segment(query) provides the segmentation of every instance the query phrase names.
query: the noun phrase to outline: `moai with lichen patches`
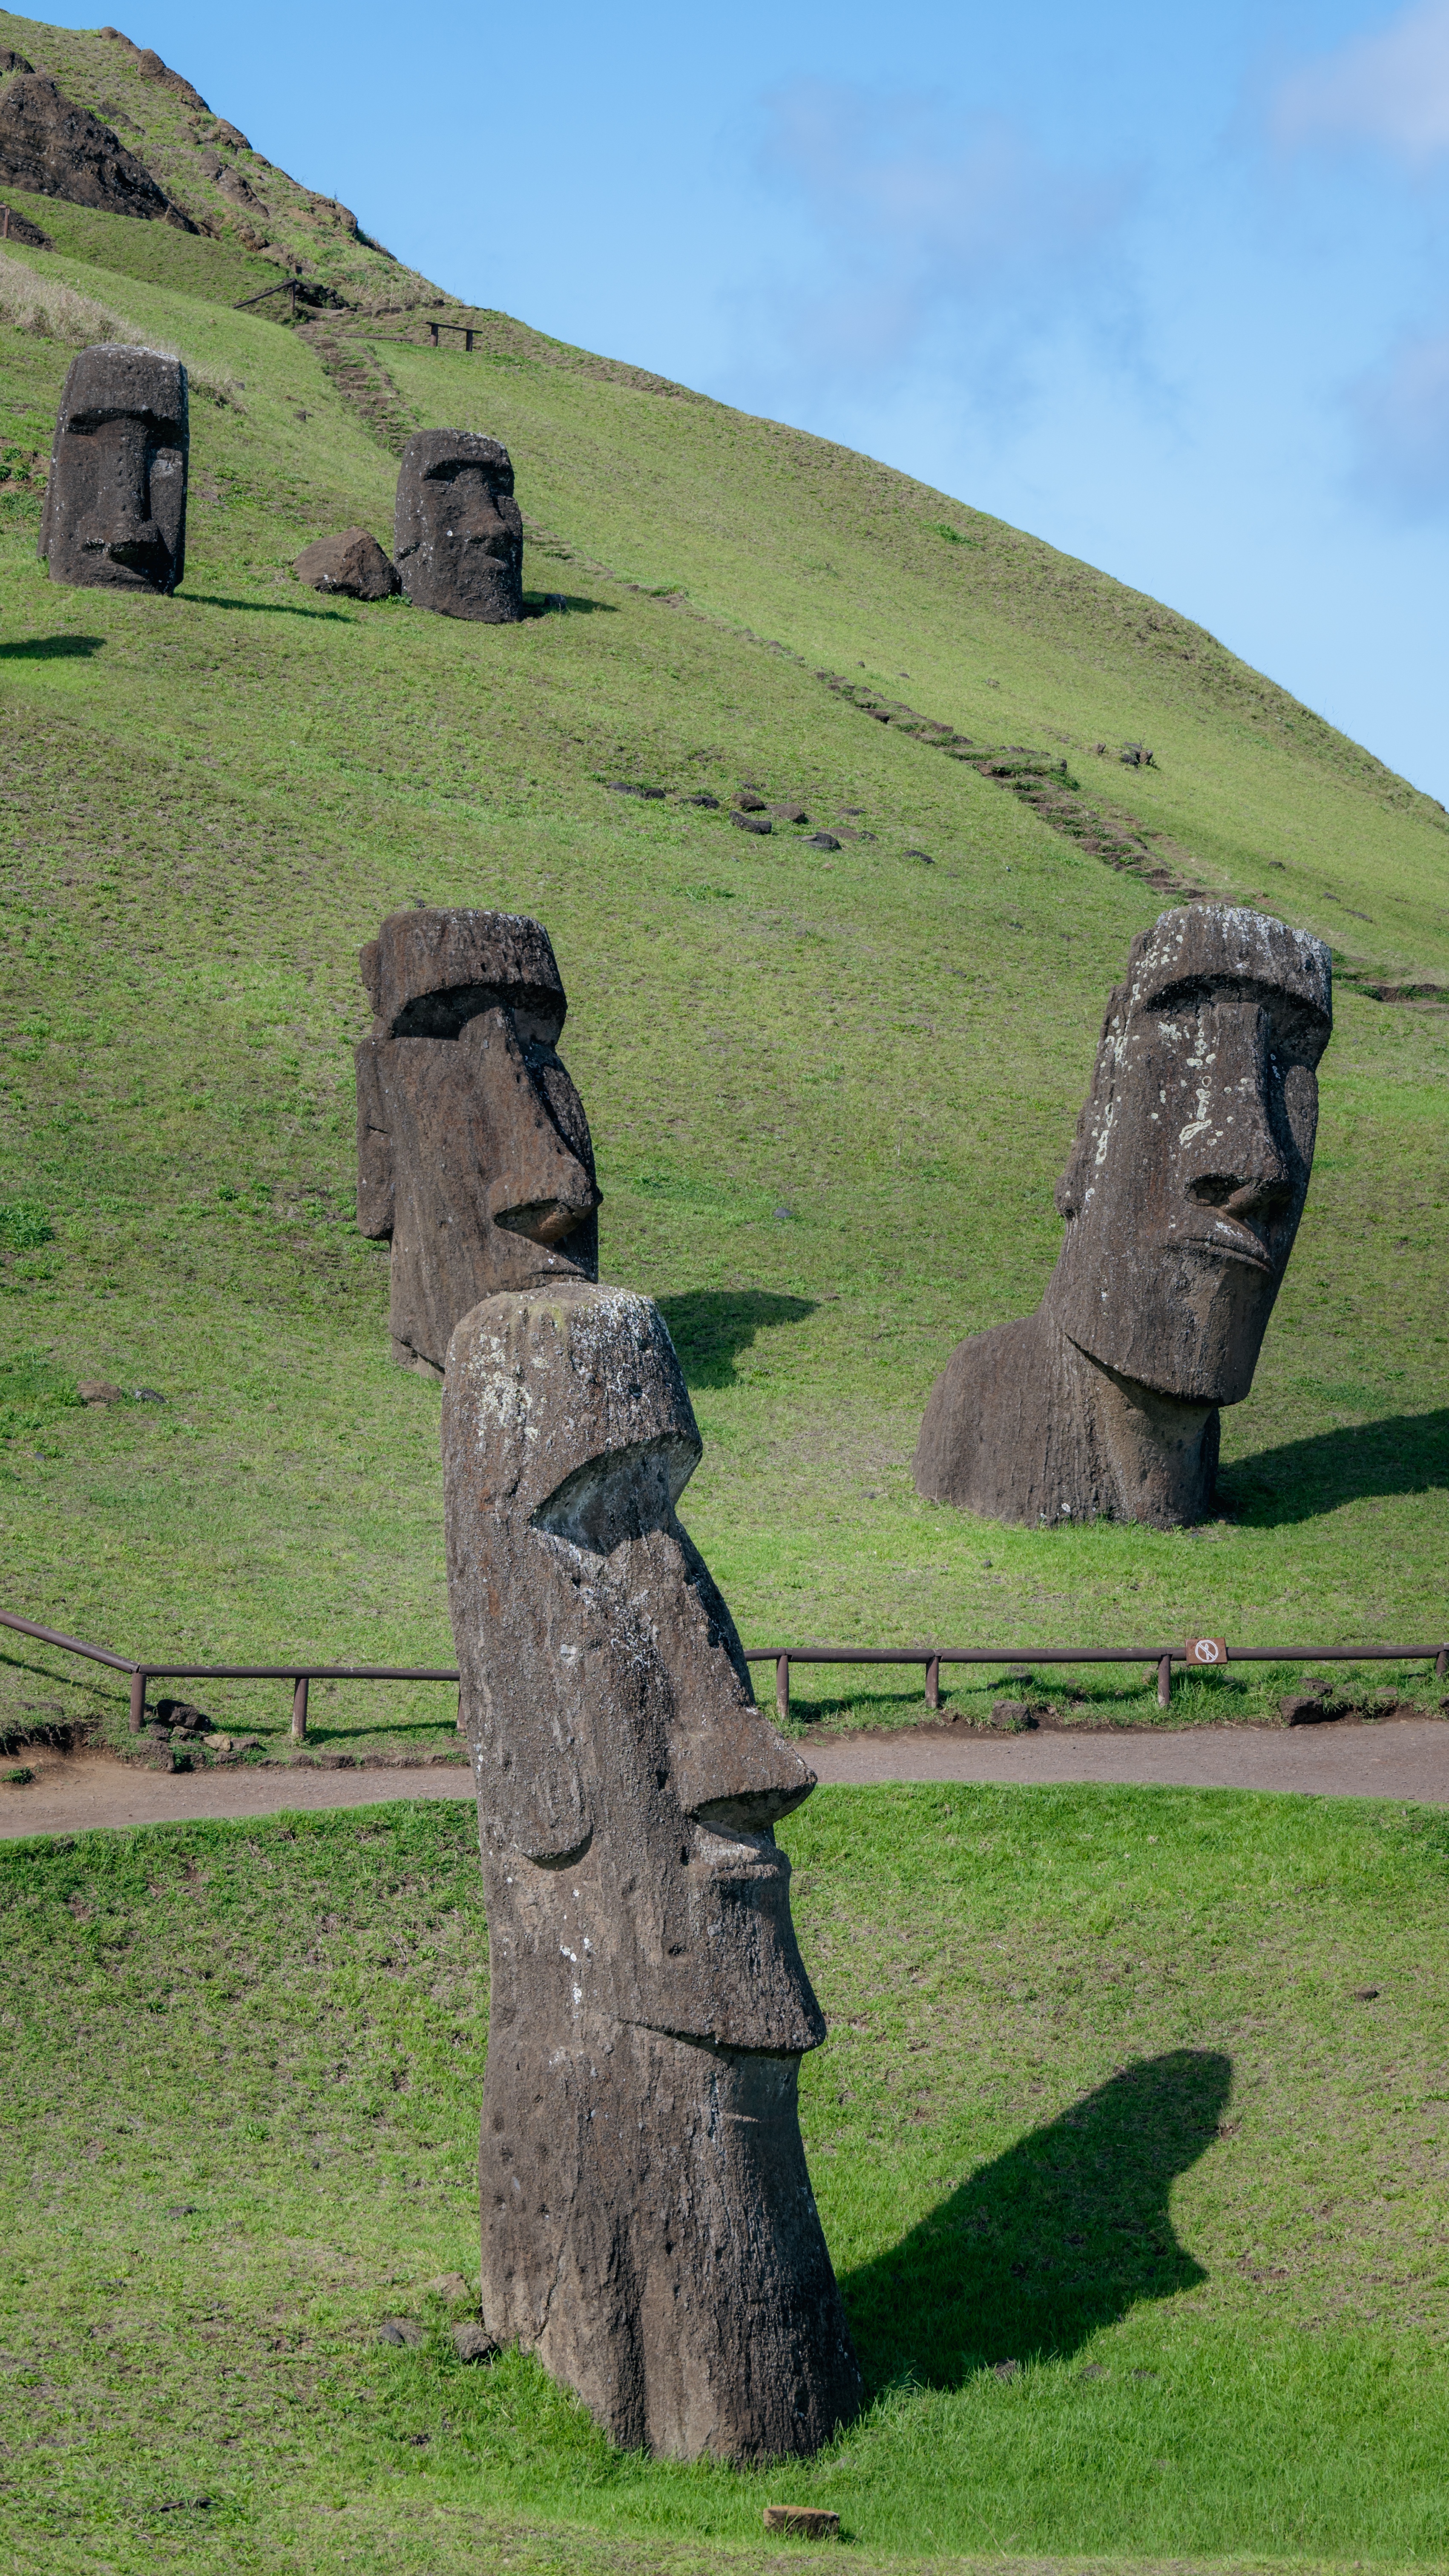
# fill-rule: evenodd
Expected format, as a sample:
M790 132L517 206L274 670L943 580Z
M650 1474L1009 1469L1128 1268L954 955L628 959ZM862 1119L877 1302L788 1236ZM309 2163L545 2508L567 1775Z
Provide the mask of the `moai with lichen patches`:
M487 623L514 623L523 617L522 576L523 528L508 450L493 438L463 430L424 430L410 438L400 466L395 502L394 562L409 603L440 614Z
M188 378L180 359L140 347L101 343L80 352L68 370L56 424L38 550L55 582L171 594L183 578L189 445Z

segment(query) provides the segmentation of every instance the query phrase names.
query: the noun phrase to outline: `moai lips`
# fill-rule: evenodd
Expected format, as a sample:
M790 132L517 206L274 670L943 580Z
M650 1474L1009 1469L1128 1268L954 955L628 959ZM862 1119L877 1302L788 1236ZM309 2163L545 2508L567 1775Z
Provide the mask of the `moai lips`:
M1169 1526L1201 1518L1211 1499L1218 1452L1218 1408L1245 1398L1303 1212L1317 1127L1317 1065L1332 1033L1330 952L1321 941L1246 908L1193 905L1166 914L1132 945L1127 977L1111 998L1070 1162L1056 1193L1068 1234L1037 1315L962 1342L933 1390L917 1448L916 1481L922 1493L1007 1520L1052 1521L1103 1515Z
M412 605L447 615L495 624L522 619L523 520L514 496L513 471L507 449L489 437L466 431L426 430L413 435L404 452L396 491L394 559L404 592Z
M453 1327L481 1298L562 1278L596 1277L598 1191L584 1105L556 1053L567 1003L547 933L534 920L479 910L418 910L391 915L359 961L374 1011L373 1032L356 1047L360 1230L393 1243L390 1318L395 1358L441 1373Z
M38 551L56 582L172 593L183 576L189 439L187 373L180 360L141 348L104 343L80 352L69 368L58 415Z
M814 1774L757 1711L732 1617L675 1511L702 1444L659 1309L646 1298L576 1279L482 1302L458 1325L448 1357L442 1433L450 1601L478 1799L492 1998L480 2152L483 2312L490 2335L535 2351L623 2446L741 2461L811 2453L861 2407L861 2381L804 2164L796 2101L799 2056L825 2036L790 1923L789 1865L772 1828L814 1788Z

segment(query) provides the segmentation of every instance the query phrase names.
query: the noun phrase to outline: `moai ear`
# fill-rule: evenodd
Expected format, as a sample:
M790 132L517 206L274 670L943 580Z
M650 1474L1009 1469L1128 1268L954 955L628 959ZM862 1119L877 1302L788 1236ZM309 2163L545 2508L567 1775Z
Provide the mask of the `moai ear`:
M359 971L372 1010L375 1016L381 1008L381 961L379 940L374 939L365 944L359 952Z
M523 1668L534 1673L553 1670L559 1686L552 1705L501 1708L487 1684L464 1685L462 1700L464 1723L473 1751L481 1814L488 1818L489 1835L540 1866L556 1865L578 1853L590 1837L593 1818L578 1759L573 1703L581 1686L584 1655L569 1643L551 1654L541 1633L537 1653Z
M389 1239L394 1231L395 1190L392 1145L386 1122L377 1058L384 1041L366 1037L355 1048L358 1165L357 1220L359 1231L371 1239Z

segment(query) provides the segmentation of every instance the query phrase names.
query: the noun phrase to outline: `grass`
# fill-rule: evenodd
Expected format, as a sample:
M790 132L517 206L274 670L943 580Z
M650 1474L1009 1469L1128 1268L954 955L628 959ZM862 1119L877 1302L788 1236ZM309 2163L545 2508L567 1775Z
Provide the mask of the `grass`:
M0 807L0 1197L40 1212L49 1240L0 1248L0 1350L56 1393L41 1435L5 1442L0 1488L10 1600L52 1623L151 1655L448 1661L433 1391L387 1362L385 1256L354 1234L350 1047L365 1021L354 956L384 911L415 896L535 911L550 925L572 999L565 1047L600 1148L604 1273L662 1296L694 1390L707 1450L685 1508L752 1642L1168 1642L1194 1630L1253 1645L1409 1642L1433 1625L1446 1524L1444 1012L1341 991L1310 1207L1251 1400L1224 1419L1227 1515L1201 1533L1001 1530L916 1498L908 1464L928 1386L958 1336L1033 1305L1055 1253L1051 1191L1085 1086L1103 998L1156 898L1058 836L993 785L821 687L817 666L851 668L865 615L912 626L910 677L957 674L916 697L964 721L984 663L1005 671L995 731L1028 740L1048 705L1078 725L1077 769L1113 698L1123 731L1157 734L1161 771L1119 771L1121 798L1165 796L1206 871L1248 797L1261 857L1283 850L1284 911L1321 924L1295 837L1309 814L1321 886L1350 863L1403 934L1377 960L1441 958L1443 817L1323 728L1259 739L1274 694L1205 642L1195 661L1130 628L1127 594L989 521L979 550L941 541L939 495L719 406L644 393L543 342L518 363L383 350L410 416L488 419L512 440L525 507L556 534L531 546L525 578L574 605L501 631L317 598L288 569L311 535L361 519L387 535L393 468L297 332L122 272L26 252L27 271L107 302L236 392L195 406L187 588L171 602L54 588L32 554L63 345L4 327L0 670L11 750ZM755 841L681 795L729 796L745 777L867 835L822 858L788 827ZM351 1740L447 1740L452 1711L439 1691L335 1709ZM915 1689L824 1674L798 1701L851 1723L915 1715ZM12 1704L43 1687L115 1726L119 1701L28 1648L5 1664ZM844 522L856 605L800 572L828 510ZM78 1410L64 1393L84 1376L160 1390L167 1404ZM287 1712L256 1691L218 1711L258 1729ZM1231 1705L1262 1718L1283 1678L1265 1674ZM1141 1676L1102 1715L1152 1715ZM672 791L655 803L610 792L618 778ZM630 586L669 572L689 602ZM123 253L146 227L100 216Z
M0 1859L6 2043L0 2493L16 2569L459 2569L479 2563L697 2566L700 2553L757 2552L765 2500L821 2500L840 2510L855 2564L974 2557L1436 2564L1449 2553L1442 2461L1449 2423L1445 2000L1449 1825L1439 1813L1346 1801L1075 1789L821 1791L786 1827L802 1945L833 2030L804 2070L802 2115L815 2186L872 2394L864 2420L814 2465L748 2474L620 2456L532 2363L512 2354L484 2372L455 2365L429 2279L475 2268L474 2145L485 2030L486 1942L469 1818L429 1805L8 1845ZM423 2319L426 2348L394 2353L374 2340L381 2315Z

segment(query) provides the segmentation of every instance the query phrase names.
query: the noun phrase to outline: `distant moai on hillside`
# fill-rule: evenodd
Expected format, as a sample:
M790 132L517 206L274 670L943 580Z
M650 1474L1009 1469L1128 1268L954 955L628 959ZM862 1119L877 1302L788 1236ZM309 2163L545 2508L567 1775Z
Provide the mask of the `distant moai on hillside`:
M1201 1520L1212 1498L1219 1448L1219 1408L1245 1398L1305 1205L1317 1127L1316 1069L1332 1031L1330 951L1322 941L1247 908L1196 904L1166 913L1132 944L1126 979L1109 1001L1091 1088L1055 1200L1068 1232L1038 1312L961 1342L931 1392L915 1458L921 1493L1003 1521L1043 1524L1108 1517L1168 1527Z
M68 370L57 420L38 550L54 580L66 584L173 593L184 573L189 431L187 370L179 358L123 344L98 344L79 353Z
M374 1016L372 1032L357 1045L358 1223L364 1235L392 1241L390 1321L395 1358L441 1376L453 1328L470 1308L498 1291L597 1276L599 1191L584 1106L556 1051L566 1012L566 995L546 930L533 919L481 910L419 908L391 915L359 957Z
M508 451L496 440L477 433L447 429L418 431L408 442L400 467L395 504L394 559L404 593L412 605L446 615L492 623L516 622L523 617L522 578L523 529Z

